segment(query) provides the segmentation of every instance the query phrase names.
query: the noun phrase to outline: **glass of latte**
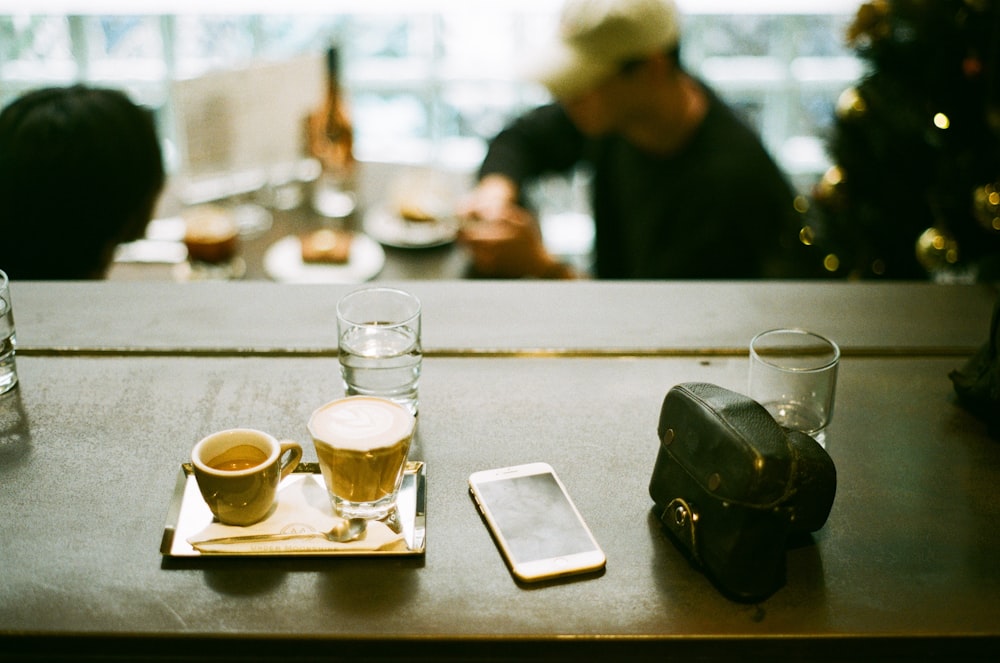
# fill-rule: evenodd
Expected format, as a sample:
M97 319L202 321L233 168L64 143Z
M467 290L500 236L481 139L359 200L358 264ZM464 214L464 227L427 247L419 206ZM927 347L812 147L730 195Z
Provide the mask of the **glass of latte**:
M415 418L406 407L388 399L366 396L350 396L323 405L312 414L308 425L315 447L321 471L329 492L334 511L343 518L383 519L393 513L415 427Z

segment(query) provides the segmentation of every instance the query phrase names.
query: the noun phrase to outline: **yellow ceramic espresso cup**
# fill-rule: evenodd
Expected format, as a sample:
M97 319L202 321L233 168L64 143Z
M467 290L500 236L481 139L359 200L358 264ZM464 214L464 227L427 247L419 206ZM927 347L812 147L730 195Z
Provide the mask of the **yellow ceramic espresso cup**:
M219 431L201 439L193 448L191 458L195 477L202 495L215 517L222 523L243 526L258 522L268 515L275 501L279 482L295 469L302 457L302 447L295 441L280 441L263 431L241 428Z

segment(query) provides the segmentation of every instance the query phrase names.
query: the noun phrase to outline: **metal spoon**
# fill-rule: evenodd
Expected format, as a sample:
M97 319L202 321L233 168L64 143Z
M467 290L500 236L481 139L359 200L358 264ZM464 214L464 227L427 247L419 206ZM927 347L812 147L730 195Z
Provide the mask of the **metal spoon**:
M340 520L327 532L279 533L233 536L200 541L192 545L196 548L200 546L225 544L283 540L312 537L321 537L333 542L348 542L362 537L366 530L367 520L363 518L352 518L345 520Z

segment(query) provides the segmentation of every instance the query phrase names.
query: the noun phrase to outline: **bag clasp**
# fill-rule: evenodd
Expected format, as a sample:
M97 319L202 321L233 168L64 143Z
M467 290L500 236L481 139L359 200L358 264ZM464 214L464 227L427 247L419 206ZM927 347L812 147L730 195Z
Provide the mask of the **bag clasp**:
M679 497L673 499L667 504L660 517L661 521L686 543L691 555L700 563L699 549L697 543L697 526L699 519L699 513L687 501Z

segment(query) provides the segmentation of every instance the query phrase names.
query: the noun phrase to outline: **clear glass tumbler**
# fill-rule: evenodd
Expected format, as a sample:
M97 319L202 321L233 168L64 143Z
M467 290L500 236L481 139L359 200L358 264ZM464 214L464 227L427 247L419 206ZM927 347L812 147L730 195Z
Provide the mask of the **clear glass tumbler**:
M416 416L418 409L418 385L422 363L421 332L421 303L417 297L405 291L393 288L374 286L353 291L340 300L337 307L339 350L339 358L346 395L363 395L389 399L402 405Z
M16 339L15 327L8 278L5 272L0 271L0 394L8 392L16 386L18 379L15 359Z
M833 415L840 350L836 343L818 334L801 329L776 329L757 334L750 343L749 396L763 405L779 424L786 428L811 435L825 447L826 443L825 431Z

